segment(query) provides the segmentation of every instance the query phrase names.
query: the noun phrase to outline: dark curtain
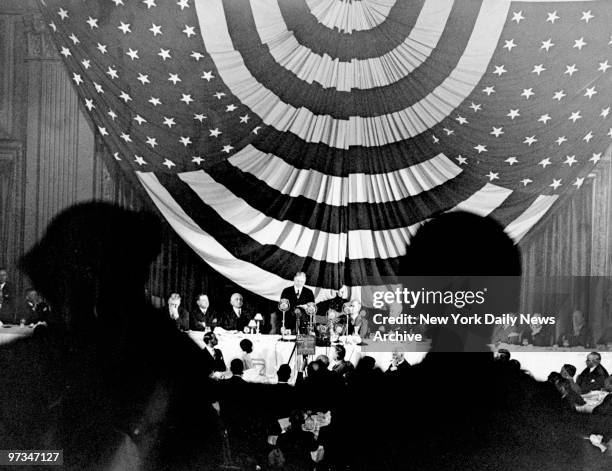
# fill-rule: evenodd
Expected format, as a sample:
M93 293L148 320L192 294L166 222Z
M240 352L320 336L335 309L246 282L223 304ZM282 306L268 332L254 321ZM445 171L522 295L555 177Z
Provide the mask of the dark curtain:
M556 337L572 327L572 314L574 310L582 311L591 327L596 342L606 328L612 324L611 304L612 278L610 259L610 234L609 229L612 211L610 193L611 182L610 162L602 161L596 173L586 180L583 186L573 197L569 198L544 220L534 232L521 242L524 272L521 305L521 312L557 316Z

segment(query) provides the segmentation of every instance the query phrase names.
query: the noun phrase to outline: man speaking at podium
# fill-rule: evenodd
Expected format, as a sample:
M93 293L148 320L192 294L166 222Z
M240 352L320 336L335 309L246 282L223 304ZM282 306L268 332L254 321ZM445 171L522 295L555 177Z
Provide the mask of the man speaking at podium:
M285 328L290 329L294 334L296 327L296 309L301 314L300 325L304 326L307 319L304 308L306 304L315 300L313 291L305 286L306 280L306 274L303 272L297 272L294 277L293 286L288 287L283 290L280 297L288 300L290 304L290 308L285 315ZM282 313L278 312L277 318L278 330L282 325Z

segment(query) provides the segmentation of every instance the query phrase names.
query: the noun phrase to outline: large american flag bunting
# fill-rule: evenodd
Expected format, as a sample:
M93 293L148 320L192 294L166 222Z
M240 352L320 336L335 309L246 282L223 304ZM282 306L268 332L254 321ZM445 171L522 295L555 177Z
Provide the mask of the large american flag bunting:
M611 143L612 1L410 0L40 0L41 9L87 113L121 170L138 181L172 227L209 265L244 288L274 300L300 269L308 274L308 284L316 288L361 287L395 273L410 238L420 223L438 213L459 208L496 218L518 242L558 200L579 188Z

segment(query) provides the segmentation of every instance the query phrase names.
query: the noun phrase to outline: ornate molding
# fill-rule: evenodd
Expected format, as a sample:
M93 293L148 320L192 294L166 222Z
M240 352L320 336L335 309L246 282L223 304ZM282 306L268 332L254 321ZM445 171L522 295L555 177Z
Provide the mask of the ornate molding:
M7 165L14 165L19 158L23 149L23 146L21 141L10 139L0 139L0 165L4 166Z
M40 13L31 13L23 16L23 20L26 37L26 43L27 51L26 60L59 60L59 56L49 31Z

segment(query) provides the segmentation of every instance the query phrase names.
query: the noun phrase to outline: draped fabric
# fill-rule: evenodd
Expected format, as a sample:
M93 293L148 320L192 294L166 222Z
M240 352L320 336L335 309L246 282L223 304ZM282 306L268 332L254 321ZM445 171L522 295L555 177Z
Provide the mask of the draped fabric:
M411 236L421 223L439 212L462 209L497 218L517 242L559 201L568 199L610 144L609 70L611 2L603 1L409 0L171 0L41 0L40 6L79 96L119 169L140 185L177 234L209 265L239 285L269 299L276 299L298 270L307 272L309 285L320 291L347 285L356 291L396 272Z

